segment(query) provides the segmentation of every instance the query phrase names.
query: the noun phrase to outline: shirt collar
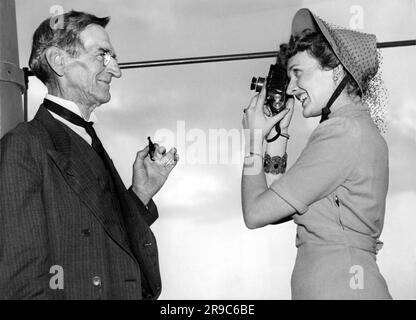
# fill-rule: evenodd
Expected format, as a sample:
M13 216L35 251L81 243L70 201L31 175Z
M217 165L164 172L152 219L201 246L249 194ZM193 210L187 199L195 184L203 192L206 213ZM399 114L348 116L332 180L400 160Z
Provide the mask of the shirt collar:
M52 116L56 119L61 122L68 127L77 134L83 139L90 145L92 145L92 139L83 127L78 126L70 122L56 114L51 111ZM82 117L79 107L73 102L62 98L47 94L45 98L55 103L56 103L81 117ZM92 113L89 120L97 124L97 118L94 113Z
M47 94L45 98L60 105L70 111L76 114L82 118L84 118L83 117L77 104L72 101L68 100L49 94ZM96 123L98 119L97 118L94 113L91 113L90 117L91 118L87 121Z

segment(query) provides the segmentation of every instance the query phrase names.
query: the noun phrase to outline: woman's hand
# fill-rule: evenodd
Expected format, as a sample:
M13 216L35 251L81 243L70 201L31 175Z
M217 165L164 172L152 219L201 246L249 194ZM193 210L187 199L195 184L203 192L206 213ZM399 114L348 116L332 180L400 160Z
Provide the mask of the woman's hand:
M254 138L254 130L261 130L261 136L263 140L270 132L277 122L282 121L280 124L282 129L285 128L287 131L293 112L293 99L289 99L289 101L285 109L275 116L269 117L264 114L264 105L266 94L266 84L264 84L261 92L253 97L250 102L249 106L244 110L243 125L244 129L250 130L250 138Z
M286 108L290 110L287 113L280 122L279 124L280 128L280 132L283 133L287 134L288 132L289 126L293 115L294 109L294 105L295 103L294 98L288 98L286 102ZM267 137L269 139L273 138L276 134L276 130L272 129Z
M287 133L293 115L294 109L294 105L295 103L294 98L289 98L286 102L286 109L288 109L288 111L281 121L280 122L280 126L281 132L283 132Z

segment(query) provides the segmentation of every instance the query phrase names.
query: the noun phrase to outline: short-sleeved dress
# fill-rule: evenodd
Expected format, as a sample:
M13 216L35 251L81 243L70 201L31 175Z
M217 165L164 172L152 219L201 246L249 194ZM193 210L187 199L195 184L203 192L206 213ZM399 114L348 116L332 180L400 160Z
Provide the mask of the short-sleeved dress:
M376 254L383 244L379 239L383 227L385 210L385 202L388 186L388 151L387 144L370 117L367 107L360 103L346 105L331 114L329 119L319 124L312 134L305 148L293 166L278 180L272 184L271 189L298 211L294 216L294 221L297 225L296 245L298 249L296 261L291 281L293 299L391 299L386 283L376 264Z

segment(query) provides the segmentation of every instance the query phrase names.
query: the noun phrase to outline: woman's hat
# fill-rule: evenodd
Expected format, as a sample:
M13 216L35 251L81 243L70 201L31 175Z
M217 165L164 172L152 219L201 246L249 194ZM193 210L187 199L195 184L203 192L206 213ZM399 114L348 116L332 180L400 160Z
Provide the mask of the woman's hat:
M363 95L366 91L369 82L377 73L379 65L377 53L377 40L375 35L360 32L336 26L325 21L312 13L309 9L303 8L298 11L295 15L292 22L292 35L295 36L307 29L317 32L321 32L329 43L335 54L343 66L355 80L359 87Z

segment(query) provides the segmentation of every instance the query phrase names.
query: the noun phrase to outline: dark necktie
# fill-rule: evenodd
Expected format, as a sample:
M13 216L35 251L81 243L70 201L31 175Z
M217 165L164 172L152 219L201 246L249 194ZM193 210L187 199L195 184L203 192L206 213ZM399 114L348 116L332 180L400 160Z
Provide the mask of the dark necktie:
M92 140L92 147L100 157L105 165L106 163L105 152L104 148L95 131L93 127L93 122L86 122L83 118L63 107L49 100L45 99L43 105L49 110L75 125L79 126L84 128Z
M75 125L85 128L86 132L88 133L92 140L92 146L93 148L102 160L105 167L108 173L110 180L112 181L113 187L109 187L113 190L115 186L114 183L114 179L111 167L108 163L108 157L101 142L98 137L93 127L93 122L86 122L83 118L63 107L49 100L45 99L43 103L44 107L68 121ZM118 209L117 212L117 223L125 236L125 229L122 214ZM120 208L120 204L119 199L117 195L117 190L113 191L115 192L111 192L112 196L113 206Z

